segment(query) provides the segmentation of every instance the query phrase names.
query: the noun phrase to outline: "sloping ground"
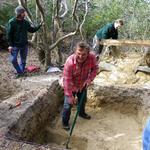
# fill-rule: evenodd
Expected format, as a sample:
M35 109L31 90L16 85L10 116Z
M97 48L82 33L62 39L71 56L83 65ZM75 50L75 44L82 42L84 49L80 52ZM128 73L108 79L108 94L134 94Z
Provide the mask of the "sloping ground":
M54 82L58 80L59 76L55 74L56 75L49 75L45 76L37 77L26 78L25 80L19 80L16 82L20 82L21 85L24 90L8 99L1 102L0 105L0 149L4 148L9 150L18 149L30 149L34 150L42 148L42 149L59 150L59 147L55 148L51 147L52 146L41 145L35 144L30 142L35 135L36 137L36 132L37 132L43 128L47 122L51 121L55 115L56 112L59 108L59 103L63 100L61 94L61 90L58 86L58 82ZM20 100L20 104L16 106L16 101ZM27 142L24 141L29 141Z
M120 59L116 59L115 61L111 58L109 58L105 57L102 61L101 59L99 66L100 66L100 72L95 81L101 82L102 85L115 85L136 86L150 87L150 75L143 72L136 72L136 71L138 67L142 62L142 54L133 52L130 52ZM16 80L12 79L14 75L14 71L10 62L9 61L9 53L5 51L0 51L0 58L1 56L0 63L0 102L1 100L9 98L12 94L22 90L20 85L17 84ZM37 55L34 50L30 49L29 52L27 66L31 65L35 65L40 67L41 71L37 74L41 74L43 72L43 68L37 58Z
M147 116L146 109L148 110L149 106L149 96L150 94L148 89L131 87L117 86L113 86L109 85L105 86L98 82L90 88L88 96L88 105L86 110L92 117L92 119L88 121L81 118L78 118L76 126L69 146L74 150L90 150L94 148L96 150L113 150L125 150L130 148L130 150L140 150L141 146L141 137L144 124ZM50 149L65 149L65 143L67 139L68 133L61 128L61 119L60 115L63 99L62 91L58 84L59 75L48 75L32 77L17 81L22 83L21 84L24 90L25 91L4 101L0 104L0 134L1 132L0 141L0 146L9 150L18 148L21 149L29 149L35 150L38 148L42 148L43 150ZM72 124L76 110L74 106L70 122ZM22 103L16 107L15 102L18 98Z
M150 87L149 78L149 74L147 74L140 72L135 73L135 69L141 62L141 58L140 54L130 54L128 56L114 61L110 58L100 62L100 73L94 81L94 84L89 91L87 111L92 115L92 120L88 121L78 118L76 129L74 132L71 143L70 143L74 150L89 150L93 149L97 150L101 149L102 150L127 150L125 149L137 150L141 150L141 138L143 127L149 113L149 99L150 95L149 91ZM61 91L61 89L58 84L59 75L54 74L50 75L43 75L12 80L12 78L8 78L11 80L4 80L8 84L5 88L10 86L8 81L13 81L17 84L20 91L15 91L0 103L0 148L10 150L17 149L29 149L36 150L37 148L46 150L47 149L64 149L64 143L68 135L65 131L61 129L61 119L60 114L63 101L63 95L60 95L56 92ZM35 53L31 51L28 63L38 64L37 58L33 57ZM2 61L4 69L7 72L11 71L10 64L6 61ZM71 118L71 123L72 123L76 109L74 108ZM20 103L16 105L18 99ZM7 56L9 53L3 53ZM3 92L3 87L1 87ZM50 142L52 146L49 145ZM56 120L52 119L56 118Z
M142 144L142 136L143 128L147 119L149 115L149 97L150 93L148 89L132 87L116 86L107 85L107 86L97 82L89 89L88 94L88 101L86 109L86 112L92 116L91 120L85 120L79 117L78 117L73 133L71 141L69 145L73 150L77 150L74 144L74 138L79 138L77 137L83 138L83 142L86 138L86 145L83 147L79 147L78 150L82 149L85 150L89 150L93 149L98 150L128 150L126 149L135 150L141 150ZM46 136L47 141L51 143L50 137L54 137L53 143L58 143L57 139L58 141L59 134L64 135L64 131L61 128L61 119L58 114L53 124L53 126L50 122L45 130ZM70 121L70 125L72 125L76 112L76 107L74 107L72 112ZM59 144L61 148L64 142L60 139ZM55 137L54 135L55 132Z
M82 137L86 137L88 140L87 150L91 150L92 149L97 150L101 149L102 150L128 150L126 149L135 150L141 150L141 144L142 130L143 130L141 122L141 118L137 117L138 116L136 111L131 107L133 106L126 107L121 104L115 103L117 104L111 104L107 103L109 104L102 105L99 107L99 111L98 109L92 109L94 110L88 109L88 113L93 117L90 121L86 121L79 117L76 127L74 131L74 136L80 135Z
M22 90L24 90L21 87L20 83L15 79L14 80L15 74L15 72L9 59L9 52L6 50L0 50L0 102L10 97L14 94L16 94ZM29 51L28 56L29 56L27 60L28 60L27 62L27 66L31 65L35 65L39 67L40 67L40 72L37 74L41 74L43 72L43 68L37 58L37 56L36 52L32 49L29 48ZM22 77L21 81L23 79Z

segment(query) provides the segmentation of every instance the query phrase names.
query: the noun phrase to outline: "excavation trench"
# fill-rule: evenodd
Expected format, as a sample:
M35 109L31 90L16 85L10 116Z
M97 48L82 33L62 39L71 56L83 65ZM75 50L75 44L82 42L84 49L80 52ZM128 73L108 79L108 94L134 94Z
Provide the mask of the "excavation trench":
M143 127L146 119L148 115L149 105L149 97L150 93L149 89L137 87L113 86L103 86L95 82L94 86L89 87L88 96L88 101L86 109L88 113L92 116L92 119L87 121L79 117L77 118L77 122L72 136L69 145L72 149L77 150L89 150L93 149L98 150L128 150L126 149L135 150L141 150L141 139ZM39 94L35 93L35 100L33 104L21 115L17 121L10 126L8 131L7 136L13 139L18 139L22 141L45 145L49 145L50 147L65 148L65 143L69 134L69 132L63 130L61 126L61 111L63 103L63 94L62 90L59 86L57 80L51 84L51 86L44 91ZM74 107L71 116L70 123L72 123L76 112L76 107Z

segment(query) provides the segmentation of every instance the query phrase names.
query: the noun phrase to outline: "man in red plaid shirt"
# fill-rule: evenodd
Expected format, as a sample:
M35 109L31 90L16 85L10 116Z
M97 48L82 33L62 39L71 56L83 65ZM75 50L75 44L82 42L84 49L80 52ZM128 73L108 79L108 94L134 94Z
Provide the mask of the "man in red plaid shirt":
M65 97L64 98L64 104L62 114L62 120L63 128L67 130L71 129L70 128L69 125L69 121L71 113L71 109L73 105L77 103L77 100L78 99L78 104L80 101L82 96L83 99L81 105L80 104L79 116L85 119L90 119L91 117L87 114L85 112L85 106L87 99L87 88L96 76L98 70L98 66L95 55L91 52L90 53L90 48L88 44L84 42L80 42L76 44L76 45L74 54L68 57L64 66L63 75L63 85ZM76 95L77 97L77 98L76 100L75 97Z

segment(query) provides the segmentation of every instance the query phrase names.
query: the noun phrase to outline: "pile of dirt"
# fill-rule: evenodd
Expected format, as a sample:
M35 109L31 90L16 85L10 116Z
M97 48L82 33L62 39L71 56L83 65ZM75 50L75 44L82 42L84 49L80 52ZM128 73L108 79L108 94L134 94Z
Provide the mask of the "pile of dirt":
M0 101L1 101L10 97L14 92L18 92L19 90L19 86L15 81L10 79L7 75L6 72L0 72Z
M1 56L0 63L0 100L3 101L1 100L9 98L16 89L17 89L15 81L11 79L11 78L10 74L11 70L10 66L8 62L8 52L6 51L0 51L0 58Z
M0 53L0 58L1 56L0 63L0 100L2 101L10 97L14 94L20 92L22 89L20 84L15 78L15 73L16 73L9 59L10 55L8 51L9 50L1 50ZM27 66L31 65L35 65L39 67L40 67L40 71L38 73L39 75L43 73L43 67L39 61L38 60L37 53L31 48L29 48L29 50L27 62ZM28 74L30 76L35 74ZM21 78L18 80L22 80Z
M102 84L120 85L124 85L131 86L141 85L146 86L144 85L150 84L149 82L150 80L150 74L145 72L137 71L137 68L142 65L143 65L142 62L143 55L141 53L131 52L127 52L125 56L114 60L114 59L110 57L106 57L102 60L101 60L99 65L100 71L100 72L96 79L102 82Z

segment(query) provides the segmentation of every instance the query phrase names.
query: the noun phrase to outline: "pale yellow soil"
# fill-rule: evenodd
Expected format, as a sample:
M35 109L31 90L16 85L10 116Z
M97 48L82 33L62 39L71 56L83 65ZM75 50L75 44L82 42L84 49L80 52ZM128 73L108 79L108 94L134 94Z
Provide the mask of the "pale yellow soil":
M121 104L105 104L98 108L93 109L89 107L87 108L87 112L92 116L91 120L86 120L79 117L78 116L77 120L71 139L69 146L74 150L93 150L91 149L98 150L129 150L127 149L134 150L141 150L141 139L143 127L142 124L142 119L139 114L140 110L139 111L133 107L129 105L125 106ZM54 126L49 125L47 131L50 136L53 132L53 139L55 139L53 142L58 144L62 146L60 147L65 147L65 143L67 139L69 132L63 130L61 126L61 121L60 116L57 116L56 120L55 121ZM73 108L73 110L70 121L70 125L72 123L76 112L76 108ZM51 139L49 141L51 144Z

